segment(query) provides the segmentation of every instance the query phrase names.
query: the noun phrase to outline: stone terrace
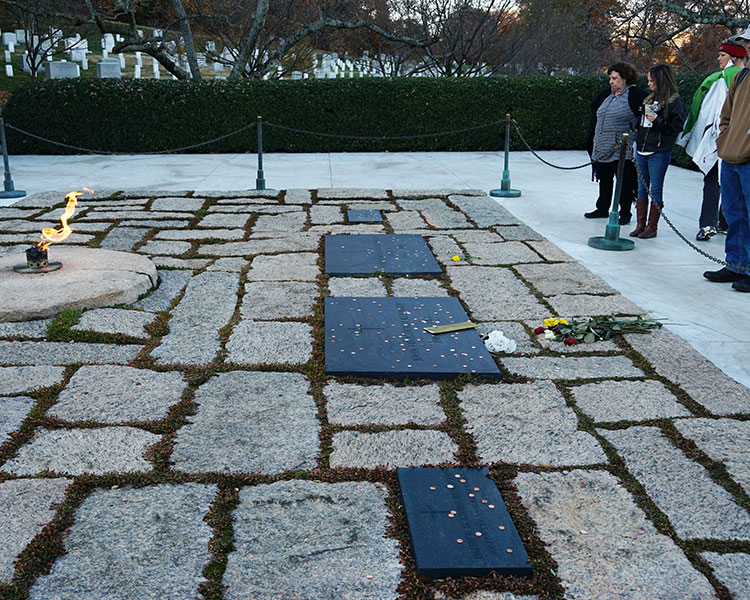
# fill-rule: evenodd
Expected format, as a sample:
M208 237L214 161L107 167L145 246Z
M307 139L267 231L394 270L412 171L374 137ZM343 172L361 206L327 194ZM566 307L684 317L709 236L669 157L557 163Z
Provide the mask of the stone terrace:
M362 600L464 598L468 600L750 598L750 391L722 373L678 337L665 330L570 348L532 334L547 316L639 315L643 312L481 192L466 190L294 190L274 194L255 192L119 192L82 200L68 244L143 253L159 267L160 287L133 305L64 313L47 320L0 324L0 597L40 599L353 599ZM482 380L389 382L324 376L322 304L324 296L457 296L484 333L498 328L518 343L515 354L495 356L505 379L493 384ZM394 468L409 465L489 466L529 552L535 575L531 580L475 578L451 582L417 579ZM328 233L417 233L425 237L445 272L439 277L330 277L323 272L322 236ZM19 253L61 214L62 194L37 194L0 211L0 254ZM346 225L346 209L381 209L384 224Z

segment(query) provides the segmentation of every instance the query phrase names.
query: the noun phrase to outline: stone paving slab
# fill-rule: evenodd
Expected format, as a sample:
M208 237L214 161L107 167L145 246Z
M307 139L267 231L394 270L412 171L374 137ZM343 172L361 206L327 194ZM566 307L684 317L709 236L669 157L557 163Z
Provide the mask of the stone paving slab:
M418 211L401 211L390 213L387 217L388 222L395 231L418 229L422 229L427 228L427 224Z
M607 472L578 470L567 473L521 473L514 479L522 501L535 523L550 555L557 564L557 573L566 592L566 597L578 600L651 600L660 599L705 600L716 598L714 590L704 576L693 568L681 550L667 537L658 533L617 479Z
M48 366L18 366L16 367L0 367L0 392L4 395L10 395L22 393L27 393L41 387L48 387L59 383L63 380L64 367Z
M23 396L8 397L0 396L0 445L5 443L9 439L11 434L20 428L22 423L35 404L35 400L29 397Z
M133 220L152 220L156 221L170 219L182 219L190 221L193 217L192 213L180 212L142 211L134 210L111 210L106 208L103 210L92 210L79 219L85 221L114 221L126 219Z
M378 277L330 277L328 284L329 294L333 296L372 297L386 297L386 290L383 284Z
M272 320L278 318L301 318L312 316L312 306L318 294L317 284L294 281L261 282L250 282L245 285L245 294L242 304L240 314L243 319L260 320Z
M318 200L336 200L347 201L357 199L389 200L389 196L387 191L382 189L374 189L358 188L354 189L346 188L321 188L317 190L317 196Z
M211 261L204 259L182 259L165 256L152 256L151 260L157 267L161 267L167 269L177 269L200 270L206 267Z
M605 453L594 437L583 431L578 431L578 420L573 410L567 406L563 395L550 382L539 382L531 384L488 385L470 385L457 393L470 430L477 443L477 451L483 463L512 463L562 466L604 463L608 462Z
M465 254L453 238L446 235L447 236L433 237L427 238L437 261L444 265L467 265ZM434 232L432 229L429 233L431 236ZM426 232L418 232L420 235ZM454 259L458 256L458 260Z
M501 363L509 372L525 377L538 379L571 380L594 378L623 377L643 377L644 373L639 369L635 367L629 358L622 356L590 357L584 356L557 357L538 356L527 358L502 358Z
M632 347L647 359L657 372L678 385L696 401L716 415L725 415L743 413L750 413L750 390L724 373L675 334L665 329L652 331L649 335L632 334L624 336Z
M300 211L298 212L288 213L277 215L262 215L258 217L255 223L252 227L252 232L264 232L271 231L290 232L301 231L307 221L307 213Z
M522 224L515 226L496 226L492 229L497 232L505 241L544 241L545 238L529 226L524 224Z
M226 345L228 353L226 361L241 364L276 364L283 363L298 364L305 363L310 359L312 352L312 327L306 323L263 321L255 321L245 320L236 325Z
M197 389L195 399L199 409L177 433L171 458L176 469L193 473L208 472L231 473L261 473L272 474L290 470L311 470L317 465L319 424L316 418L316 407L305 378L297 373L284 373L235 371L218 375Z
M325 386L324 391L327 398L327 414L330 423L344 425L375 424L393 425L413 423L423 425L437 425L445 420L445 415L440 406L440 393L437 385L397 387L391 384L365 386L332 382Z
M315 205L310 208L310 215L311 223L315 225L322 224L340 223L344 221L344 215L338 206L329 206Z
M317 256L312 253L283 254L271 256L261 255L254 258L247 276L248 280L274 281L285 280L293 280L314 281L320 272L317 262Z
M516 269L522 277L530 283L545 296L551 296L565 294L613 294L617 292L603 280L578 263L554 264L526 264L518 265Z
M501 236L491 231L485 230L478 230L466 229L464 230L456 230L451 232L451 236L457 240L460 244L485 244L500 243L505 241Z
M240 502L234 513L234 551L229 555L224 579L226 600L299 600L355 599L360 600L396 600L401 568L397 540L385 536L388 521L385 501L388 493L379 485L366 482L322 483L307 481L281 481L271 484L243 488L240 492Z
M33 321L7 322L0 323L0 337L11 337L15 336L33 338L43 338L46 336L48 327L53 319L38 319Z
M156 319L156 314L141 311L109 308L86 310L77 323L71 329L81 331L90 331L115 334L122 334L138 338L148 337L145 327Z
M520 263L536 263L542 261L541 257L522 242L512 241L508 242L491 243L479 242L473 242L465 243L464 246L467 252L471 257L472 264L483 265L508 265Z
M577 262L573 258L555 245L546 240L541 241L528 241L529 245L546 260L552 262Z
M126 364L133 360L143 347L139 345L129 345L82 343L69 344L64 342L0 341L0 364L9 365L64 365L73 363L94 364L112 363L119 364Z
M220 213L212 213L208 214L197 223L197 227L202 228L243 228L249 217L248 214L237 215L235 214L218 212Z
M116 227L107 234L98 247L111 250L129 252L137 243L141 242L146 234L150 229L146 227Z
M149 447L161 440L161 436L131 427L107 427L91 429L59 429L53 430L37 429L34 438L20 449L15 457L0 466L0 470L19 475L36 475L44 471L48 471L75 476L85 473L95 474L144 472L152 470L152 466L143 456Z
M750 587L747 582L750 582L750 556L746 554L734 553L721 554L714 552L705 552L700 555L711 564L717 577L729 590L735 600L750 600Z
M190 242L178 241L149 241L138 248L137 252L149 255L181 255L186 253L192 248L192 244Z
M454 288L458 290L461 298L468 306L474 319L485 321L494 321L524 319L541 319L549 317L549 310L536 299L525 285L517 279L511 271L504 268L474 266L449 268L447 271Z
M167 197L161 197L163 198L158 198L153 201L150 208L151 211L185 211L194 212L201 209L205 201L203 198Z
M485 228L494 225L501 225L522 224L515 217L496 201L486 196L480 197L476 196L458 195L449 195L449 201L456 206L475 222L478 227Z
M248 261L242 257L231 257L229 258L222 258L218 259L206 267L206 271L217 271L234 272L238 273L244 270L249 265L249 261Z
M546 298L557 314L569 317L588 316L626 315L630 316L646 315L646 311L619 294L606 296L590 295L584 294L574 295L562 294Z
M579 408L596 422L637 421L663 418L692 416L689 410L677 402L676 398L660 381L605 381L570 388Z
M10 584L14 571L14 563L20 553L53 517L55 513L55 506L64 500L65 491L71 481L62 478L52 479L26 479L10 480L0 483L0 513L3 517L0 521L0 582Z
M392 289L394 297L439 297L448 295L448 290L442 287L440 282L435 280L402 278L397 278L392 280Z
M334 435L332 452L330 458L330 467L361 468L371 469L379 466L386 466L390 468L431 465L435 465L446 462L453 463L458 448L448 435L442 432L426 430L400 430L375 433L365 433L353 431L344 431Z
M245 232L243 229L204 229L200 230L162 230L154 237L158 240L204 240L208 239L225 240L239 240L243 239Z
M511 354L535 354L539 353L540 349L534 345L531 338L522 324L514 321L495 321L491 322L486 322L478 323L477 332L483 337L495 330L501 331L506 337L516 342L516 350Z
M95 490L76 511L75 522L64 540L65 554L55 562L50 573L39 578L30 591L30 599L37 600L56 598L127 600L138 598L195 598L204 579L202 569L210 559L208 544L212 533L204 518L216 493L216 486L188 483L180 485L159 485L137 489Z
M160 345L151 352L160 364L180 363L187 364L204 364L213 361L220 347L218 330L228 323L234 312L237 301L236 293L239 285L239 277L237 273L207 272L192 278L180 303L172 312L172 318L169 323L170 332L162 338Z
M746 442L750 437L750 422L730 419L701 419L677 420L673 423L683 436L695 442L697 446L714 460L724 463L731 476L741 485L746 492L750 493L750 448Z
M133 421L159 420L166 417L170 406L179 402L182 394L187 385L181 373L173 372L158 372L124 366L104 365L100 366L83 366L73 375L70 381L60 394L57 403L50 408L47 415L68 421L91 420L101 423L115 424Z
M168 309L173 301L182 291L191 278L191 274L183 271L168 270L162 269L158 270L159 280L159 286L146 297L134 303L134 307L153 312L160 312Z
M625 430L609 431L600 430L601 434L615 446L618 452L624 457L627 468L644 486L649 495L664 513L668 516L678 535L683 538L704 538L728 540L733 539L746 540L750 539L750 515L733 501L729 493L711 479L707 471L699 464L690 460L664 437L658 428L636 426Z

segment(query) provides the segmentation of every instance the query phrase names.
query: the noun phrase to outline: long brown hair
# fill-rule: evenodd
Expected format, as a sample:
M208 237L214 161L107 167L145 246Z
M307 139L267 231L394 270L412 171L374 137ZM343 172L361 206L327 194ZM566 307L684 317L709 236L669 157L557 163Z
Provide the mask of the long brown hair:
M666 107L673 96L677 94L678 88L676 80L673 71L669 65L661 64L650 68L648 73L655 85L655 90L648 95L647 102L658 101L660 106Z

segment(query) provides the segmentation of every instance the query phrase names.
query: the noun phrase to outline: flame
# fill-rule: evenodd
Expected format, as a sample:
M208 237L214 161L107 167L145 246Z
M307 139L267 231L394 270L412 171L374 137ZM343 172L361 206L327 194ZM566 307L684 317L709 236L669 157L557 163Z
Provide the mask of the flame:
M72 228L68 225L68 221L74 213L78 202L78 198L84 192L75 191L70 193L66 196L67 204L64 213L60 216L62 227L58 229L50 228L43 229L41 233L41 239L38 246L41 250L47 250L51 243L56 243L64 240L73 232ZM93 190L84 187L83 190L93 194Z

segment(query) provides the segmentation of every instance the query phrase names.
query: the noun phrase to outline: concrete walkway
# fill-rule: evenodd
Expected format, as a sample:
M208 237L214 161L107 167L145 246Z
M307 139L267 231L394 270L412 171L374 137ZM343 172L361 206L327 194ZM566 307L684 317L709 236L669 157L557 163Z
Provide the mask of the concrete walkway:
M750 333L746 324L750 296L733 291L729 285L710 283L702 278L702 271L721 268L689 247L662 223L657 239L637 241L636 250L620 253L605 252L588 247L588 237L604 235L604 220L586 221L581 214L592 209L597 189L591 181L589 168L568 171L549 168L529 153L512 153L510 162L513 187L522 190L521 198L504 200L504 207L599 276L619 292L658 318L731 377L750 387ZM500 187L503 162L501 153L400 153L274 154L264 156L266 186L270 188L292 188L473 189L488 190ZM149 190L234 190L254 188L257 173L255 155L226 155L124 156L26 156L10 157L15 186L30 193L53 190L66 192L86 186L96 189ZM689 240L694 240L701 199L702 180L700 174L670 166L665 183L666 214ZM541 156L555 165L574 166L588 162L584 152L541 152ZM702 249L722 259L724 236L717 236L710 241L695 243ZM626 237L632 226L623 227L621 237Z

